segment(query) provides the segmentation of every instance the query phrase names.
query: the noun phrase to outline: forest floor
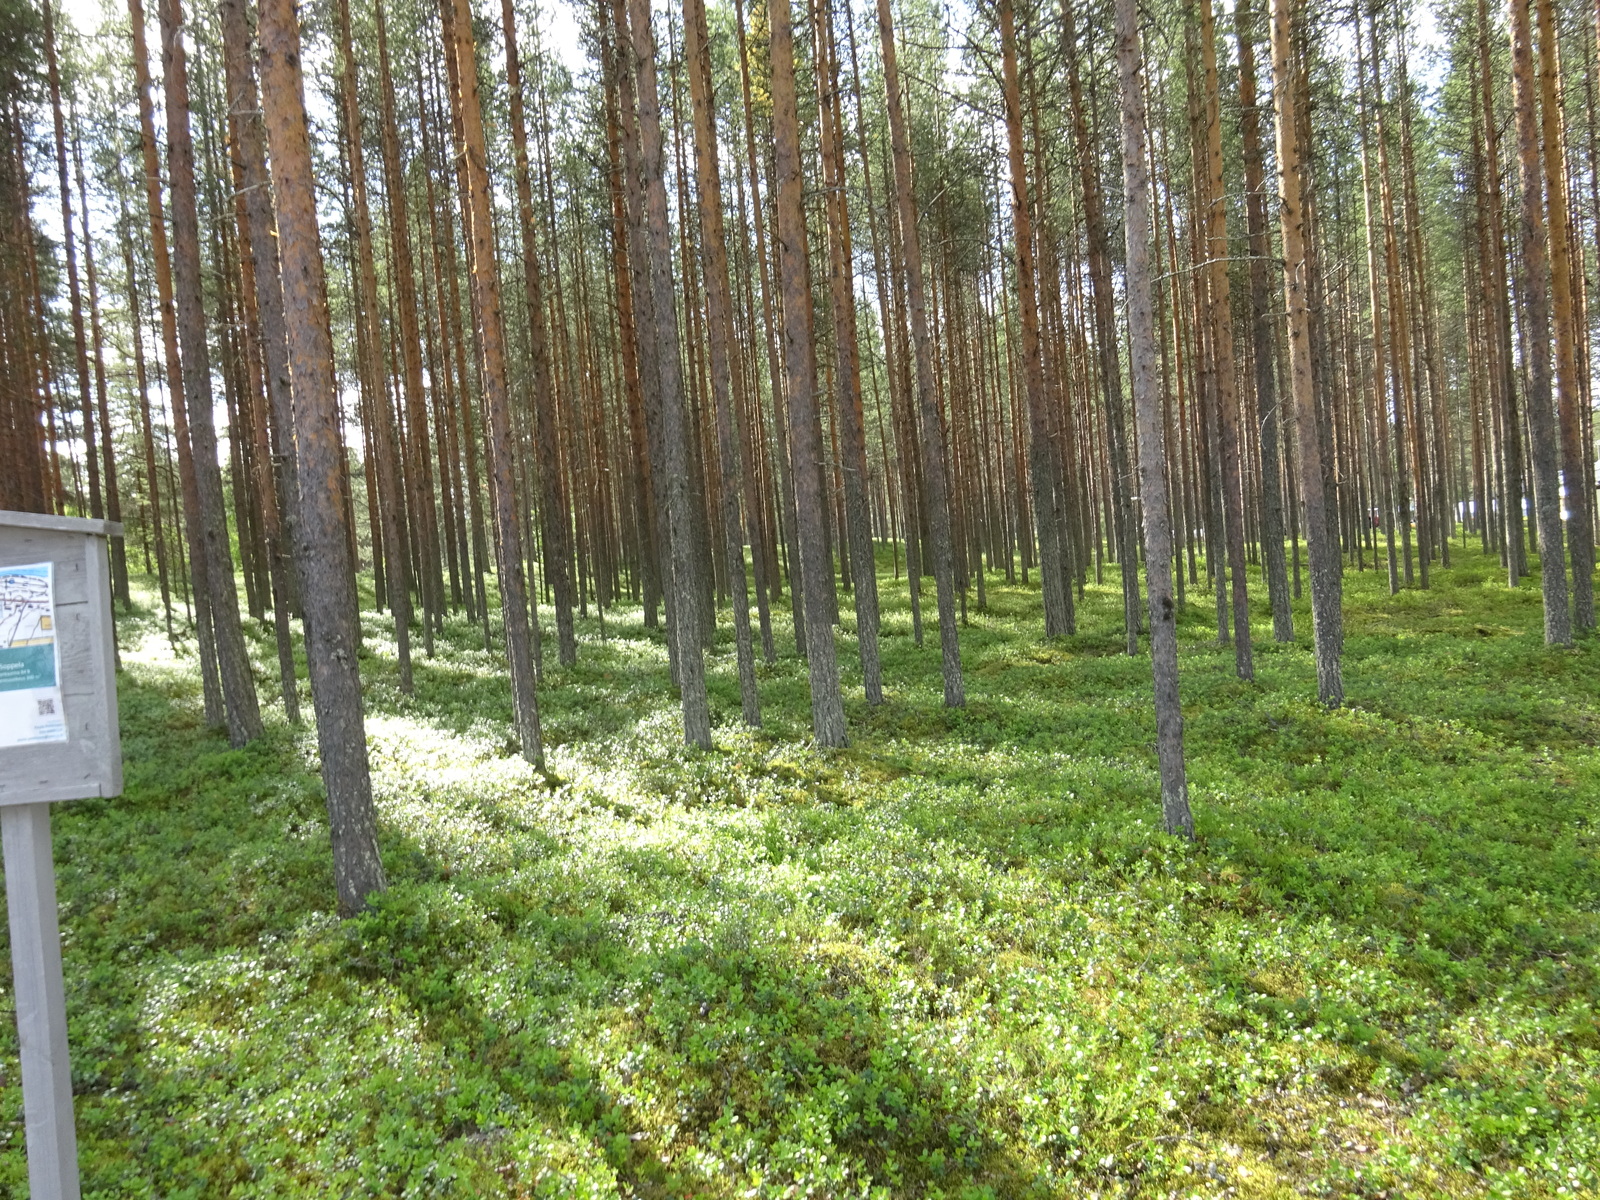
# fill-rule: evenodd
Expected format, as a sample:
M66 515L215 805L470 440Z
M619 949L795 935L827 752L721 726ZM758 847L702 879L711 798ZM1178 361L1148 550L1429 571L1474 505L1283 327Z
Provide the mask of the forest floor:
M57 807L55 831L81 1158L87 1197L583 1197L1544 1196L1600 1194L1600 638L1567 652L1543 647L1537 587L1509 590L1493 561L1461 548L1430 590L1389 595L1381 574L1347 574L1346 709L1317 706L1304 603L1294 645L1274 645L1264 603L1256 613L1258 683L1237 682L1203 588L1190 590L1181 663L1196 844L1160 834L1148 659L1121 655L1114 573L1085 594L1078 636L1045 644L1037 589L989 584L988 607L961 630L969 707L941 709L937 640L913 647L905 587L883 562L885 705L861 702L853 636L841 638L852 746L823 754L810 746L805 671L791 651L760 672L766 729L743 731L727 626L711 663L716 749L684 751L662 643L633 610L582 623L579 666L549 670L540 695L552 778L515 756L508 686L471 625L453 621L403 697L382 623L372 622L368 727L389 889L362 918L338 922L313 733L268 714L269 736L241 751L204 728L192 656L172 654L149 603L122 623L124 796ZM0 1196L26 1193L8 955L0 952ZM271 643L258 631L254 650L263 699L275 691Z

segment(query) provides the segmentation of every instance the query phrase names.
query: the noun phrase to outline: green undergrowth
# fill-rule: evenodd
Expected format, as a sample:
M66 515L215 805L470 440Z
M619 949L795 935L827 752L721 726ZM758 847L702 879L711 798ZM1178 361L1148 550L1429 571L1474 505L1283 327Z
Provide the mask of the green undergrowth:
M1507 589L1493 561L1461 548L1430 590L1392 595L1373 572L1346 575L1346 708L1317 706L1306 607L1296 604L1297 641L1274 645L1264 602L1255 611L1257 683L1238 682L1203 587L1193 587L1182 620L1182 682L1196 843L1159 833L1148 658L1122 655L1114 571L1082 597L1077 636L1042 641L1038 590L995 580L961 632L969 707L942 709L936 631L914 646L905 586L883 559L885 705L862 702L848 599L841 643L852 746L822 753L810 744L806 674L780 621L778 663L759 667L766 728L742 729L728 622L710 661L715 750L683 750L662 641L634 609L582 621L578 667L547 666L540 694L550 774L516 757L505 676L474 625L450 619L408 697L396 689L391 627L369 622L368 728L389 890L358 920L337 921L314 735L269 708L267 737L240 751L204 727L190 645L172 654L149 603L123 621L123 797L58 807L55 830L81 1157L87 1197L572 1197L1547 1196L1600 1194L1600 1034L1597 1025L1600 643L1546 649L1535 588ZM0 1195L27 1193L8 960L0 1019ZM275 695L275 661L264 631L251 632L262 697Z

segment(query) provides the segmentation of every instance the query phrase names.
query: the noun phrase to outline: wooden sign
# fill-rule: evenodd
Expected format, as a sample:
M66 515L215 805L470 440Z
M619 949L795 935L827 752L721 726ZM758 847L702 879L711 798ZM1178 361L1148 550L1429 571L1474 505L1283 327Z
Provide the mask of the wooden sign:
M120 527L109 522L0 511L0 806L119 795L122 783L115 686L114 649L106 538L121 535Z
M107 537L121 536L121 526L109 522L0 511L0 817L20 1051L30 1191L35 1200L78 1200L80 1193L50 825L50 802L121 794L122 777L116 694L114 630L107 564Z

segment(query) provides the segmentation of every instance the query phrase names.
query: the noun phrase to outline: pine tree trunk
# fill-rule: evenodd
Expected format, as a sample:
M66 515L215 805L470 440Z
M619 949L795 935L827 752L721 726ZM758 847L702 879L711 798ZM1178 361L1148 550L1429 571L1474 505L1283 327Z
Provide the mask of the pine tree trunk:
M1123 581L1124 619L1127 653L1136 655L1139 618L1136 539L1131 492L1132 479L1117 341L1109 241L1097 161L1089 135L1078 69L1078 53L1071 0L1062 0L1069 97L1084 205L1083 216L1089 266L1096 363L1105 406L1111 476L1111 537L1115 543Z
M1267 226L1264 174L1255 68L1256 21L1252 0L1238 0L1235 11L1240 80L1240 119L1250 260L1250 298L1256 417L1261 468L1260 538L1276 642L1292 642L1294 633L1284 548L1284 502L1280 458L1279 409L1274 368L1275 350L1270 273L1271 241Z
M1012 206L1023 381L1029 424L1028 462L1032 512L1038 540L1045 632L1047 639L1074 632L1070 572L1064 561L1059 497L1055 489L1036 293L1033 226L1024 148L1013 0L1001 0L999 9Z
M945 706L964 707L966 703L956 620L950 505L942 425L934 369L934 346L928 318L922 254L914 189L909 134L903 110L890 0L877 0L893 164L894 191L912 337L921 452L924 510L938 602Z
M820 0L813 8L819 65L816 71L821 127L821 151L829 248L829 265L834 336L837 407L833 426L840 445L836 460L841 475L848 550L864 689L869 706L883 703L879 647L879 605L868 496L868 474L854 286L855 271L845 184L844 131L831 0Z
M564 666L574 666L577 654L573 611L575 599L571 570L571 516L562 485L554 393L543 281L538 259L524 112L522 79L512 0L502 0L507 79L529 333L532 401L537 447L545 571L555 603L559 662Z
M183 45L181 0L162 0L161 20L169 166L173 211L173 264L178 338L181 345L183 407L186 412L199 511L196 523L200 536L195 561L205 558L204 585L207 592L230 745L241 746L261 735L262 729L258 702L240 622L212 408L211 374L203 299L193 147L190 131L186 53ZM203 584L196 578L197 596Z
M1566 534L1570 550L1572 573L1572 625L1578 631L1594 628L1594 538L1591 511L1595 494L1584 448L1576 345L1582 328L1575 321L1575 294L1579 285L1573 270L1567 196L1567 173L1564 146L1565 131L1561 113L1556 14L1552 0L1537 0L1539 74L1542 118L1544 182L1549 213L1550 281L1553 309L1559 435L1565 507L1567 511Z
M387 601L394 618L400 690L408 695L414 689L410 643L412 577L410 544L402 517L408 509L413 522L420 521L418 506L406 503L402 495L399 445L380 342L381 324L362 138L363 123L357 92L357 65L353 48L348 0L340 0L337 8L341 66L339 76L350 167L352 223L354 227L358 350L357 357L361 391L367 400L368 424L374 449L369 466L375 468L379 535L382 539Z
M437 449L443 476L452 440L430 449L427 435L427 404L422 377L422 348L405 181L400 155L393 80L390 62L385 13L381 0L375 7L381 103L381 153L383 162L390 241L391 287L394 305L398 311L403 410L411 437L411 456L416 465L412 473L412 520L420 525L424 546L418 581L424 608L425 651L432 655L432 631L441 617L443 583L439 576L438 534L433 507L433 481L430 450ZM435 387L436 411L439 388Z
M668 211L663 165L664 146L657 86L654 36L648 3L630 0L627 15L637 114L623 113L625 123L636 116L641 184L644 283L649 293L649 318L644 331L655 349L653 371L645 370L647 400L653 385L659 412L659 455L655 468L665 491L667 544L665 557L670 603L666 618L676 634L676 661L686 744L708 749L711 744L709 708L704 672L702 599L695 569L695 536L690 489L690 429L684 399Z
M1148 172L1144 151L1146 116L1137 0L1115 0L1115 42L1121 98L1121 140L1125 200L1126 280L1128 310L1130 380L1137 431L1157 736L1157 752L1164 823L1167 832L1192 839L1194 831L1188 799L1183 747L1183 721L1179 689L1176 621L1178 612L1173 595L1171 528L1165 473L1165 434L1156 376L1157 353L1150 263L1151 225Z
M339 910L345 917L357 913L386 883L379 850L367 754L358 661L360 638L353 562L349 553L346 509L340 468L345 453L340 436L322 254L317 227L312 166L303 97L299 30L292 0L262 0L260 27L262 87L266 131L271 149L288 357L293 380L299 527L298 551L307 629L307 654L330 827Z
M1235 381L1228 242L1222 154L1220 86L1216 61L1215 29L1210 0L1199 0L1202 59L1204 76L1207 164L1205 216L1211 334L1215 371L1215 392L1221 437L1219 448L1222 500L1227 559L1231 574L1236 673L1240 679L1254 679L1245 549L1244 508L1238 411Z
M489 464L499 569L499 586L516 725L523 758L542 770L544 758L530 639L528 597L524 571L523 537L517 510L509 396L489 178L479 95L478 69L469 0L445 0L446 53L454 56L459 84L451 99L462 133L462 150L468 186L470 225L467 235L487 421Z
M1529 0L1509 0L1514 108L1521 190L1522 306L1528 380L1527 416L1532 452L1537 529L1541 569L1546 644L1569 645L1573 639L1563 545L1557 432L1552 403L1550 362L1551 336L1549 264L1544 213L1543 162L1540 145L1538 78L1534 62Z
M807 248L798 124L793 35L789 0L771 0L771 86L776 167L777 246L783 305L783 345L788 397L788 426L795 507L796 538L801 559L802 604L814 734L819 745L837 747L848 744L831 614L834 603L834 581L824 539L827 516L819 467L823 459L817 408L818 389L813 354L813 317L807 271Z
M1509 585L1514 587L1526 572L1521 419L1517 411L1516 376L1512 355L1509 282L1507 278L1498 135L1499 118L1494 96L1494 75L1489 37L1490 27L1487 0L1477 0L1475 20L1484 144L1486 229L1488 240L1483 260L1491 344L1494 352L1494 385L1498 402L1495 415L1501 429L1501 511L1504 528L1506 566Z
M240 249L249 268L266 394L280 444L292 445L293 409L273 204L266 169L250 31L243 0L221 0L220 10L229 113L238 173L238 192L248 244ZM264 476L258 489L272 597L274 629L279 661L280 691L290 723L299 722L296 671L290 625L293 523L288 518L294 507L282 502L294 478L274 465L264 422L258 422L255 449Z
M160 478L156 460L141 317L142 305L135 268L130 217L127 213L120 163L118 169L119 229L127 292L128 313L134 362L134 381L139 409L139 425L148 498L148 522L150 537L154 544L155 563L169 644L174 638L170 581Z
M84 279L88 294L90 321L90 344L92 349L98 435L98 447L86 447L91 457L98 449L105 488L105 512L108 520L119 524L123 520L114 445L114 432L111 426L93 235L90 226L80 130L75 107L71 119L74 166L84 247ZM109 543L113 596L125 606L130 603L125 538L117 535Z
M1344 693L1342 675L1342 588L1338 546L1330 540L1321 442L1318 434L1312 373L1311 317L1308 305L1308 272L1305 211L1302 196L1300 127L1298 116L1298 82L1293 50L1293 0L1272 0L1271 36L1280 211L1289 335L1292 408L1306 538L1311 570L1313 632L1319 699L1328 706L1342 705Z
M741 478L739 440L735 430L733 393L742 391L740 376L732 364L736 348L733 331L731 289L723 223L721 182L717 159L714 101L708 27L703 0L684 0L685 47L693 108L699 212L706 287L706 313L709 330L710 371L721 476L722 515L727 572L734 627L743 719L752 729L761 725L745 567L740 504Z
M77 237L72 214L71 189L69 183L68 152L53 17L55 0L45 0L42 11L48 85L54 126L54 140L63 235L62 246L67 272L69 306L89 489L89 514L97 520L106 517L102 496L99 458L96 453L95 421L92 400L77 253Z
M742 0L735 0L735 27L739 48L744 121L746 165L750 183L751 224L754 232L754 251L760 288L763 341L766 352L770 393L779 446L774 456L777 468L776 536L772 539L774 596L781 594L783 571L777 567L780 544L787 553L797 652L805 658L803 608L804 598L799 585L800 559L795 533L793 480L787 444L781 338L774 312L775 300L767 242L767 221L760 187L761 167L757 152L750 66Z

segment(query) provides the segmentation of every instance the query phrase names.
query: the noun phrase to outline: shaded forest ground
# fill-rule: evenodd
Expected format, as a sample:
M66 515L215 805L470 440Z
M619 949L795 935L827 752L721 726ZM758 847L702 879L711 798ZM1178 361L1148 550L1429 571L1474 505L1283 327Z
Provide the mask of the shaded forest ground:
M791 656L761 671L767 730L742 732L730 642L711 664L716 751L683 751L661 643L630 612L584 623L579 667L550 673L541 692L553 785L514 758L508 686L466 623L452 624L409 699L397 693L381 630L370 641L369 731L391 891L362 919L338 923L312 733L276 722L263 742L238 752L203 727L192 659L172 657L149 608L123 623L125 796L57 808L56 844L86 1197L556 1196L1594 1195L1600 1188L1600 1039L1596 1023L1600 882L1600 641L1564 653L1542 647L1537 589L1507 590L1494 562L1461 550L1431 590L1390 597L1379 574L1347 574L1347 709L1317 708L1304 604L1295 646L1274 646L1264 604L1256 614L1258 685L1237 683L1206 596L1190 594L1181 661L1197 845L1159 835L1148 661L1118 654L1119 597L1091 586L1074 639L1042 643L1037 590L989 585L989 609L963 630L969 709L941 709L936 636L913 648L904 586L884 573L886 706L849 702L852 748L823 755L809 748L804 667ZM26 1192L8 955L0 1028L0 1195ZM271 646L258 633L256 674L271 695ZM860 677L845 637L846 688Z

